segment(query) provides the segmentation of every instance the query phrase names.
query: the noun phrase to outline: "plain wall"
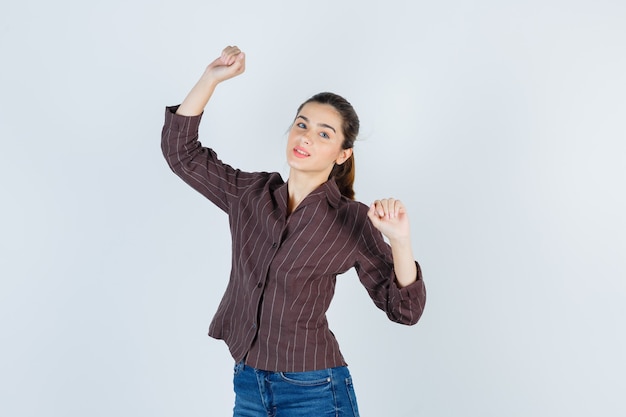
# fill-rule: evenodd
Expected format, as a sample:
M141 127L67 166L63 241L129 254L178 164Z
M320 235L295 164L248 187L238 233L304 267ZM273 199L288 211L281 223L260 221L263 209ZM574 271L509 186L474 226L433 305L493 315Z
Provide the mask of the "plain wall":
M341 278L328 318L351 368L363 417L396 416L625 416L626 328L625 194L626 178L626 4L622 1L397 1L166 1L32 1L3 2L0 12L0 191L0 416L229 416L232 409L232 361L224 344L205 335L228 279L230 246L226 216L172 174L161 156L159 143L165 105L179 104L207 65L229 44L239 45L247 54L247 73L219 87L204 116L200 135L225 161L241 169L287 171L284 155L286 132L298 105L312 94L329 89L352 101L362 120L361 140L356 144L357 198L366 203L389 195L403 200L409 209L416 259L421 263L429 296L423 319L414 328L393 324L374 307L352 271Z

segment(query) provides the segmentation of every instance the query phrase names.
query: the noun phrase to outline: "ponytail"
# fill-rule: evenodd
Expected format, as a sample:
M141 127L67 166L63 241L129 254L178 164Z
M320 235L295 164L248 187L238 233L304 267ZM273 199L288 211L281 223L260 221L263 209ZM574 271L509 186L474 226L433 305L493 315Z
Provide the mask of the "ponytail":
M355 193L353 187L355 176L355 170L354 153L342 164L335 164L330 174L329 179L333 178L342 195L349 199L354 200Z

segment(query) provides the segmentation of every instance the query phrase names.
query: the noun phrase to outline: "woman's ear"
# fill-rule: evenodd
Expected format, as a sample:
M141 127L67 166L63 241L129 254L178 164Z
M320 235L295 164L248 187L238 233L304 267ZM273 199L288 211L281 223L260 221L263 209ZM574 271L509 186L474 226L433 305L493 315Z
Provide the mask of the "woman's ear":
M337 165L341 165L342 164L348 159L352 156L353 151L352 147L347 149L342 149L340 153L338 158L335 161Z

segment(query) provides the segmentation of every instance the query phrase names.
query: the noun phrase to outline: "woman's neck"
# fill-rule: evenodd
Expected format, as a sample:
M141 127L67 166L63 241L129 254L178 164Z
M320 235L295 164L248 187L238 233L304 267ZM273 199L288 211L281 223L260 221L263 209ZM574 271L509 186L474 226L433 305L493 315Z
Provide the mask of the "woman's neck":
M288 194L289 198L288 207L288 214L291 214L305 198L327 180L327 176L326 178L319 176L315 177L295 172L291 170L288 180Z

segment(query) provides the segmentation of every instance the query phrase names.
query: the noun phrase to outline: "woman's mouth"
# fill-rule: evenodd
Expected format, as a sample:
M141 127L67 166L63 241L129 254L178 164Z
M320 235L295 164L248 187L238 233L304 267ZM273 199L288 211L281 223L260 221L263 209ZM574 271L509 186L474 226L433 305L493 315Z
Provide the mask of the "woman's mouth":
M298 158L305 158L310 156L310 154L303 149L299 147L295 147L293 150L294 155Z

